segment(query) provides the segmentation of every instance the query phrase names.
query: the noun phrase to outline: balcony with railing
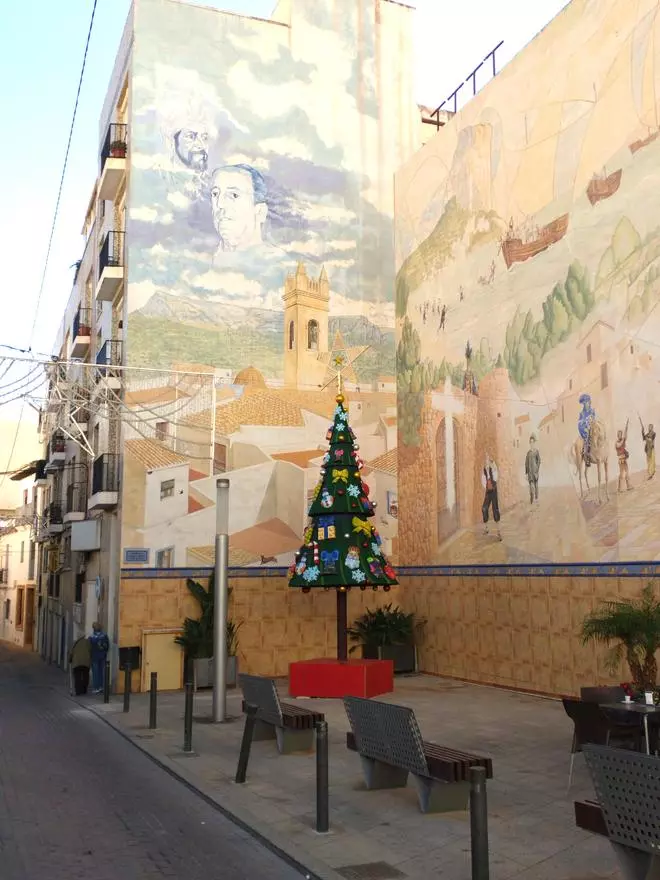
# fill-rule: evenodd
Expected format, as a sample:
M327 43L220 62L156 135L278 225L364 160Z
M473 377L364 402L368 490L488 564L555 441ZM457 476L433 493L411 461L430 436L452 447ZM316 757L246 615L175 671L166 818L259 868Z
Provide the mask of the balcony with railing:
M46 460L44 469L46 474L53 472L63 467L66 459L66 439L64 434L59 431L54 431L47 446Z
M118 192L126 173L126 160L128 148L128 129L127 124L111 123L108 128L102 148L100 157L101 173L98 191L99 198L103 200L114 200Z
M88 511L110 509L117 505L120 479L120 459L118 454L112 453L104 453L95 459L92 470L92 489L88 505Z
M79 307L75 315L73 320L71 337L72 341L71 350L71 357L76 358L80 358L85 356L89 348L91 340L92 324L92 310L88 308Z
M76 475L77 482L73 482L67 486L66 499L63 519L65 523L84 520L87 512L87 501L88 495L87 488L87 482L81 479Z
M59 534L63 531L64 527L63 512L63 507L61 503L57 502L51 502L44 510L45 524L47 534L51 536Z
M112 302L124 278L124 248L125 232L117 230L109 230L103 240L99 254L98 279L96 290L96 300L102 302Z
M35 487L42 487L47 485L46 460L37 460L35 467L35 482L34 480Z
M95 375L97 386L102 386L110 390L119 391L121 386L122 344L121 340L106 340L99 350L96 356L96 362L97 368Z

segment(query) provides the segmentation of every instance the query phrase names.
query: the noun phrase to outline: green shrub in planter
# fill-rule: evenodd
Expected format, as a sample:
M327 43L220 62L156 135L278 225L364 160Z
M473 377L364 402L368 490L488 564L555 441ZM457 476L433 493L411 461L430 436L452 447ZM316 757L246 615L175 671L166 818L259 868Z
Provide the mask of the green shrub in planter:
M374 610L369 609L355 621L348 631L349 639L358 643L351 648L351 653L361 648L363 659L386 659L394 661L394 673L412 672L416 670L416 638L425 624L425 620L415 620L415 613L406 613L399 607L390 603Z

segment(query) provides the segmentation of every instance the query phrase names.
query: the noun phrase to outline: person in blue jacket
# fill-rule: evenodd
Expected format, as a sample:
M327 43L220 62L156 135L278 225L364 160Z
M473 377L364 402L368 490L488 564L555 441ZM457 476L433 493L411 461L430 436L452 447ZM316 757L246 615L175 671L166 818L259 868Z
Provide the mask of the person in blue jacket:
M589 467L592 463L591 458L591 428L596 419L596 414L592 406L590 395L585 393L579 397L579 403L582 407L578 417L578 432L583 441L583 458L585 467Z
M108 637L99 622L95 622L92 626L93 631L89 639L91 649L92 681L93 693L100 694L103 689L105 670L105 665L110 645Z

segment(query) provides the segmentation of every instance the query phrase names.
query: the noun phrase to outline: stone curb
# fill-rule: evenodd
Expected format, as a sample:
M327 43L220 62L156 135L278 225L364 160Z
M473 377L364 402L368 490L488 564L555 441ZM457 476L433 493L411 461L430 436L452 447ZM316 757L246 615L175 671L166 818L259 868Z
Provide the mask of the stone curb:
M104 712L99 706L81 701L70 695L71 700L89 711L120 735L124 739L138 749L154 763L183 784L228 819L251 835L268 849L276 854L297 871L307 880L343 880L342 876L307 852L298 847L288 839L272 831L269 826L243 807L231 802L227 804L228 797L224 796L225 803L221 803L216 795L191 774L187 773L173 760L165 756L159 756L150 751L147 745L139 741L134 734L129 733L113 720L113 712ZM331 838L331 833L322 837Z

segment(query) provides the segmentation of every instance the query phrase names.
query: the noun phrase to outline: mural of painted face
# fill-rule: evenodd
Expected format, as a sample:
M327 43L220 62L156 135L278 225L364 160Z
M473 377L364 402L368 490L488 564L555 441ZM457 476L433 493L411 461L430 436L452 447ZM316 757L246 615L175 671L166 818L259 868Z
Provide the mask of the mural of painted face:
M220 250L225 251L242 250L263 242L263 226L267 217L268 209L265 198L266 190L265 182L261 174L250 166L237 165L218 168L212 173L211 190L211 202L214 225L220 237Z
M196 171L205 171L208 163L208 154L207 150L208 134L204 131L198 131L188 128L183 128L175 133L174 138L175 150L178 157L186 166Z

